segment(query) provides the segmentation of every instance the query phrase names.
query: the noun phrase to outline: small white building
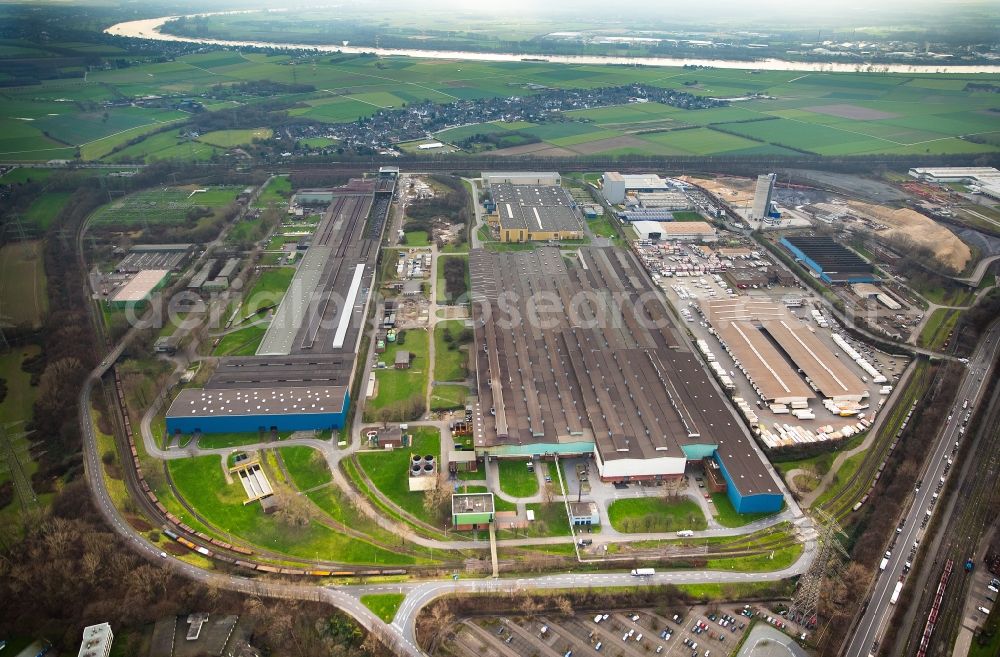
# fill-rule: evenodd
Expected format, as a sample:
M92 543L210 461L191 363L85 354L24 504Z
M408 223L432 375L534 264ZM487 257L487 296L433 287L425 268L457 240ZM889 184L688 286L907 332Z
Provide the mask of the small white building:
M107 657L109 656L113 640L113 634L109 623L102 623L97 625L87 626L83 632L83 638L79 652L77 657Z
M711 242L717 240L717 232L715 228L706 222L698 221L684 222L635 221L631 225L636 231L640 240L667 241L696 241Z
M427 142L429 143L424 143L417 146L418 150L429 150L442 148L445 145L441 142Z

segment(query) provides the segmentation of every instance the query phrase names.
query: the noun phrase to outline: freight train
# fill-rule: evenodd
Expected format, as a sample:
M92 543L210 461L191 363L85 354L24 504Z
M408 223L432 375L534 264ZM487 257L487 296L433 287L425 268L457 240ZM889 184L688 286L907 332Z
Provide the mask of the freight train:
M237 566L244 569L276 574L299 576L332 577L362 577L407 574L406 569L327 570L313 570L279 567L254 562L232 556L225 552L231 552L241 556L254 555L252 550L217 539L194 529L168 510L159 499L146 480L142 470L128 413L124 404L125 398L121 381L117 368L113 368L120 413L140 488L165 521L162 527L164 535L188 549L208 558Z

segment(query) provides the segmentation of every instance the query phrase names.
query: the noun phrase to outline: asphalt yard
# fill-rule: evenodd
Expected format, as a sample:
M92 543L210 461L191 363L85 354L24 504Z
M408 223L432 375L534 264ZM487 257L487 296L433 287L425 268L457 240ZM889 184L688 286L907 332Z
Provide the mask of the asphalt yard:
M466 619L460 622L453 639L441 647L460 657L520 657L534 655L541 657L574 657L609 655L613 657L647 657L652 654L667 657L682 657L728 655L740 641L749 620L738 614L737 608L715 610L716 620L711 620L705 607L671 609L579 612L572 616L542 615L531 617L495 617ZM724 612L737 622L722 626Z

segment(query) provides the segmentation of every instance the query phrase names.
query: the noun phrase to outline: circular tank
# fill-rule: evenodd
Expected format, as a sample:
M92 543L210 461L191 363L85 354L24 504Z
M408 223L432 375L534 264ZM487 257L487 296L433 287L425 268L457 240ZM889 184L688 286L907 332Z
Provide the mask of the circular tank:
M420 463L422 459L420 455L416 454L412 454L411 459L412 463L416 464Z
M428 463L423 466L423 471L428 474L433 473L434 469L433 465L429 463Z
M421 466L418 464L414 464L411 469L411 474L415 476L418 476L422 474Z
M434 456L430 454L423 456L423 459L429 463L433 463L434 459Z

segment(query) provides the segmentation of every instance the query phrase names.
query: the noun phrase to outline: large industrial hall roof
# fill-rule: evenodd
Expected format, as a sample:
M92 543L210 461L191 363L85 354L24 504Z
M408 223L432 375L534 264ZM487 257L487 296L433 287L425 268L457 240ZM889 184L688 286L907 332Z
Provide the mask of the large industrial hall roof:
M318 387L275 387L227 390L214 390L189 388L183 389L173 401L167 412L168 417L256 416L298 414L342 413L347 390L345 386Z
M715 445L742 494L775 493L780 490L753 446L753 440L729 407L700 361L677 336L677 330L638 261L629 253L616 248L581 248L570 268L557 248L543 248L528 252L497 253L475 250L469 254L480 404L494 409L477 439L490 446L593 441L605 462L623 459L640 460L664 457L685 458L684 446Z
M532 231L544 231L557 232L582 230L580 219L573 207L572 200L561 187L546 185L515 185L508 183L495 183L490 186L492 196L500 216L500 223L503 228L524 229Z

